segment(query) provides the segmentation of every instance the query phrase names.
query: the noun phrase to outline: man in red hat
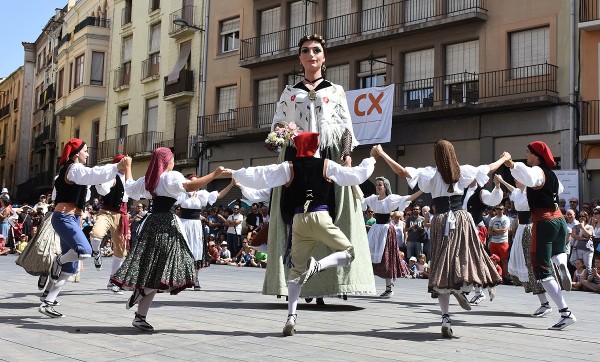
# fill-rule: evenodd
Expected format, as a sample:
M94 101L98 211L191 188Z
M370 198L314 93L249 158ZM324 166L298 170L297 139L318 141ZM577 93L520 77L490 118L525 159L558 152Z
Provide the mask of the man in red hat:
M571 289L571 279L567 267L566 244L567 226L563 216L558 206L559 202L558 196L563 190L563 186L551 168L556 166L551 150L544 142L534 141L527 146L526 152L527 166L521 162L513 162L511 156L506 152L508 159L504 164L511 169L512 176L527 187L526 192L527 198L532 215L532 225L531 256L534 273L548 294L558 307L561 316L558 322L548 329L559 330L575 323L576 319L564 300L561 288L553 276L553 263L557 266L560 281L563 288L568 291ZM538 310L551 311L549 303L544 301Z
M290 336L295 334L297 304L302 286L315 274L328 268L349 266L354 258L354 249L349 240L333 222L330 212L333 205L329 205L331 186L333 182L343 186L359 185L372 174L377 154L373 149L370 157L362 161L360 165L355 167L344 167L328 159L314 157L318 147L318 133L310 132L302 132L293 139L297 150L296 160L273 165L245 168L235 171L228 170L236 181L241 185L258 189L270 188L285 185L290 195L288 203L293 213L292 230L284 261L290 268L288 279L288 318L283 330L284 336ZM318 242L322 242L334 252L318 261L310 255Z
M111 239L114 253L112 258L111 277L118 270L127 254L126 245L130 237L128 212L128 196L124 188L125 181L123 174L118 173L116 177L112 180L95 186L99 194L103 196L103 204L97 215L92 231L90 233L90 240L92 248L92 255L96 269L101 270L102 264L102 260L100 252L100 247L103 239L110 229L111 235ZM120 288L108 280L107 289L111 291L115 294L123 294ZM126 155L120 154L113 159L113 164L118 164Z

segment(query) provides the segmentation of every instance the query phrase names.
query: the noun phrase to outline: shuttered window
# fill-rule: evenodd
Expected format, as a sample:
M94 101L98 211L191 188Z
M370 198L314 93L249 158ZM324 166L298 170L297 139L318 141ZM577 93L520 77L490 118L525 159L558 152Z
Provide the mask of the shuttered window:
M345 90L349 90L349 64L340 65L336 66L328 67L326 71L326 79L334 83L342 86Z
M268 10L261 11L260 46L260 55L271 55L275 53L279 50L278 35L276 32L280 30L280 7L276 7Z
M434 48L411 52L405 54L404 75L405 89L410 89L428 87L432 87L432 79L434 75Z
M230 86L220 87L218 90L218 106L219 120L223 120L232 119L233 115L232 112L237 106L237 85L232 85Z
M386 81L386 64L383 62L387 62L385 57L376 58L373 62L367 60L359 62L359 71L358 76L359 84L359 88L366 88L385 85Z
M223 53L239 49L240 20L240 17L232 19L226 20L221 23L221 52Z
M446 74L445 83L455 83L467 80L477 79L477 75L479 72L479 44L478 40L454 44L446 46Z
M330 41L343 38L349 33L350 17L345 15L349 14L351 11L351 0L327 0L327 40Z
M289 45L289 49L295 49L299 40L306 34L313 34L313 27L311 23L313 22L313 3L309 1L297 1L290 3L290 21L289 28L290 26Z
M550 30L548 26L539 28L510 33L511 68L513 68L513 78L519 78L547 74L549 70L546 64L549 60L550 56Z

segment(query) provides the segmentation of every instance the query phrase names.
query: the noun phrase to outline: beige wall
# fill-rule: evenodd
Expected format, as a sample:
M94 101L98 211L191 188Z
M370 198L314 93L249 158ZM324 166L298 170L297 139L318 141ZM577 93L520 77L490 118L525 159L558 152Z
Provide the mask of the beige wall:
M0 167L3 171L0 175L0 186L8 188L12 196L16 190L16 174L19 134L21 130L20 121L20 116L22 112L22 98L21 96L23 84L23 67L20 67L0 82L0 93L2 93L0 107L9 106L9 114L0 119L0 143L4 148L4 153L0 160ZM14 107L16 101L17 108Z

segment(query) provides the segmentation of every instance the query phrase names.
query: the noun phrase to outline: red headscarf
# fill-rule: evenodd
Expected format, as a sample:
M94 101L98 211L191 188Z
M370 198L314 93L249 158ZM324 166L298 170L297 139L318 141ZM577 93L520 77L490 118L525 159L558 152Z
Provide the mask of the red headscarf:
M65 144L59 163L62 167L70 158L81 151L85 144L85 142L80 139L76 138L72 138Z
M529 150L535 155L543 161L546 166L550 168L556 165L553 155L549 147L544 142L540 141L534 141L528 145Z
M155 196L155 190L158 184L159 178L162 173L164 173L167 167L174 156L172 152L169 148L164 147L160 147L155 149L152 155L145 177L145 189Z
M124 154L120 154L114 157L116 158L113 159L113 163L119 163L121 159L122 159L126 156Z

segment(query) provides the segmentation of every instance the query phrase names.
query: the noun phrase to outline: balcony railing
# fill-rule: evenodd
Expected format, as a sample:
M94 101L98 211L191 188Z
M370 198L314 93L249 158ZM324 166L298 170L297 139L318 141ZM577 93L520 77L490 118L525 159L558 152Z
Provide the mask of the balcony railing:
M45 126L41 134L34 138L34 149L38 149L44 147L45 143L51 140L54 140L54 128L49 125Z
M471 73L467 72L425 79L421 79L397 84L395 88L395 107L404 110L463 103L475 104L481 102L501 100L505 100L515 96L555 95L557 91L557 77L558 67L548 63L481 73Z
M20 198L25 198L29 197L31 192L35 190L49 189L50 190L52 189L53 179L54 174L50 171L42 171L44 172L33 173L29 174L29 179L25 182L17 186L19 195L20 193Z
M160 70L160 55L152 55L147 59L142 62L142 68L141 81L149 78L158 77Z
M600 20L600 11L599 0L580 0L579 7L579 22L587 22L591 21Z
M167 84L168 77L164 77L164 97L172 96L180 93L187 92L194 92L194 78L193 71L184 69L179 73L179 78L177 82L171 84Z
M181 161L185 160L196 159L197 155L195 146L196 140L196 136L191 136L186 138L173 139L160 142L159 147L166 147L174 149L174 157L175 161Z
M51 84L40 94L39 101L39 108L43 108L45 106L50 102L54 101L55 99L55 94L53 86L53 84Z
M110 28L110 20L108 19L97 17L92 17L90 16L85 19L76 25L73 32L75 34L79 32L81 30L88 26L93 26L106 28Z
M117 90L118 89L122 87L128 87L130 84L131 72L131 68L129 67L120 67L114 71L114 84L113 89Z
M189 24L193 25L197 25L194 20L195 6L188 5L178 10L171 13L169 22L170 26L169 35L171 36L187 31L185 30L196 31L188 27L181 26L174 23L173 21L180 18L185 20Z
M54 49L55 53L57 54L58 49L65 43L68 42L71 38L71 33L66 33L57 43L57 44Z
M10 113L10 104L8 104L0 108L0 118L2 118L9 115Z
M160 144L163 140L163 132L151 131L150 132L146 132L127 136L126 147L127 153L133 156L143 154L148 154L153 152Z
M593 100L591 101L585 101L581 102L581 121L580 134L583 136L596 135L596 136L600 135L600 100Z
M118 154L119 150L120 139L109 139L99 143L97 152L96 153L97 161L109 159L113 160L112 159ZM125 152L125 148L123 148L122 151ZM123 139L123 143L125 143L125 139Z
M272 121L276 108L276 103L233 109L228 112L205 116L200 118L198 127L200 135L207 136L218 134L225 134L242 130L268 128L271 126Z
M436 19L448 18L468 13L481 14L486 14L485 0L450 0L446 1L424 0L404 0L402 1L312 23L250 38L241 40L240 60L245 61L257 57L273 55L282 52L296 49L298 40L305 34L322 34L328 42L352 38L357 36L383 32L391 32L412 25ZM443 7L437 7L440 3Z

